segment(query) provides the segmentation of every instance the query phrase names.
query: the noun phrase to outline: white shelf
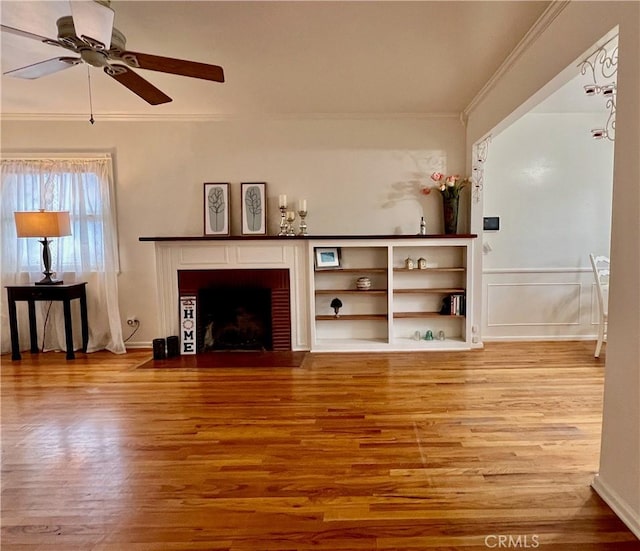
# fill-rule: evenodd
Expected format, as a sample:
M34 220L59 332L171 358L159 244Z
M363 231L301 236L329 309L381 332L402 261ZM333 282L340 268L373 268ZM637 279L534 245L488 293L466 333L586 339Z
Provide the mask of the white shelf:
M349 351L354 352L387 351L389 347L388 341L384 339L368 339L347 338L343 339L320 339L316 340L315 345L312 351L317 352L330 352L334 351L339 352Z
M316 320L319 321L335 322L346 321L385 321L389 318L387 314L346 314L335 317L337 316L331 315L316 315Z
M443 341L436 340L430 341L422 340L418 341L407 338L399 338L390 343L388 341L380 339L321 339L315 342L314 352L366 352L375 351L398 352L454 351L460 351L467 350L470 348L465 341L461 339L446 339Z
M396 319L439 319L460 318L464 318L465 316L457 314L441 314L438 312L419 312L394 312L393 317Z
M443 340L430 340L432 341L422 340L418 341L410 338L396 338L390 344L391 348L394 348L398 350L412 350L421 351L436 350L440 351L447 350L467 350L469 347L467 343L461 338L451 338Z
M371 273L387 273L387 268L368 268L365 267L361 268L315 268L315 274L331 274L335 275L346 274Z
M315 291L316 295L326 295L349 294L353 294L362 296L371 295L387 295L387 289L368 289L364 290L352 289L316 289Z
M460 294L465 292L465 288L456 288L452 287L446 288L435 288L426 287L422 288L396 288L392 291L397 294L418 294L423 293L446 294Z
M426 273L449 272L464 272L466 268L462 267L430 267L419 269L421 268L412 268L414 269L402 268L397 267L392 270L397 273L403 272L406 273Z

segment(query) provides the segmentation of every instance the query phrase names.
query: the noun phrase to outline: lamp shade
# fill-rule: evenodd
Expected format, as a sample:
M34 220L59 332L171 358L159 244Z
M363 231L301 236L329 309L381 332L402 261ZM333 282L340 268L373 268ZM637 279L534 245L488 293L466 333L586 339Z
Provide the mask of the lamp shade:
M58 237L71 235L69 212L63 211L42 211L31 212L14 212L17 235L19 237Z

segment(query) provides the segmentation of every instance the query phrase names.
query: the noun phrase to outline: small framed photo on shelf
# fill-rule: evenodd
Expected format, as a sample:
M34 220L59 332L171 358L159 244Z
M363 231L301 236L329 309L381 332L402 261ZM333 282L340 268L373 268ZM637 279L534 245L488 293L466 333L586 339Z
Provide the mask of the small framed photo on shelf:
M340 267L340 250L336 247L317 247L315 250L315 261L316 269L320 270L323 269L334 269Z
M267 231L266 224L267 203L266 188L266 183L241 183L241 235L266 235Z
M226 236L230 235L229 183L205 183L203 200L204 210L204 235L215 235Z

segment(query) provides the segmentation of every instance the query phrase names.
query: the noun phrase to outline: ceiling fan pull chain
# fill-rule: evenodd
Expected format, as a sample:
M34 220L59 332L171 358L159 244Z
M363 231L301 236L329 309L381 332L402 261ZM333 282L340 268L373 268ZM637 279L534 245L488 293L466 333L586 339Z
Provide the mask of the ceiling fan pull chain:
M89 122L93 125L95 122L93 115L92 99L91 82L90 72L90 68L87 64L88 84L89 95L90 113L90 117Z

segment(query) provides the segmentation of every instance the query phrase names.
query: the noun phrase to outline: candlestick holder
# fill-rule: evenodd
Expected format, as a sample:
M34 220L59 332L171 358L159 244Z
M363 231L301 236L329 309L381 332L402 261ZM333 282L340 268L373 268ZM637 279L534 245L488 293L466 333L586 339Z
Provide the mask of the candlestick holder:
M286 216L286 211L287 207L286 205L282 205L279 207L281 219L280 220L280 231L278 235L281 236L286 236L288 231Z
M301 236L306 236L307 234L307 230L306 217L308 213L306 210L300 210L299 209L298 214L300 218L299 228L299 232L298 235Z
M286 211L287 232L286 235L289 236L295 236L295 233L293 224L295 220L296 216L296 215L295 211Z

